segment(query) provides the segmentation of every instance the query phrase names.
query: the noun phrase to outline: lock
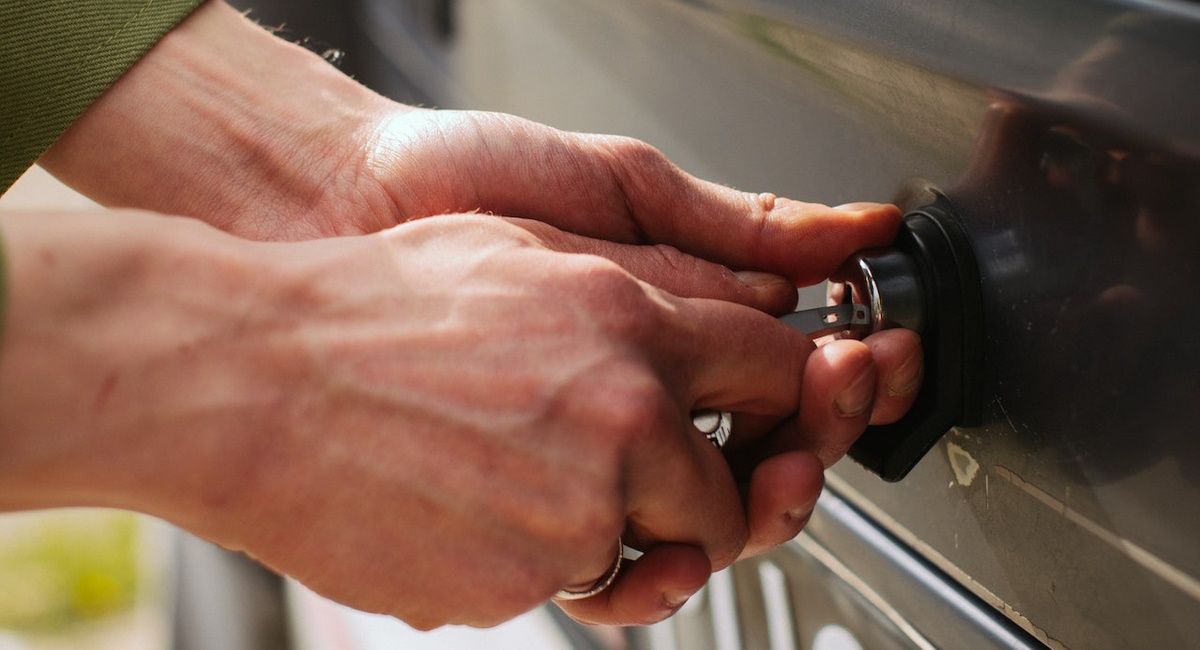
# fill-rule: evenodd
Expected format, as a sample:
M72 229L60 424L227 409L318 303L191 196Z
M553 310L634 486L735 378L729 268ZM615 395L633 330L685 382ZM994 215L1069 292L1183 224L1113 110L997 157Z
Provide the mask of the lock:
M900 481L951 427L977 425L981 421L984 329L979 271L969 239L948 199L939 195L935 202L906 214L892 247L855 253L830 279L830 306L793 312L780 317L781 322L814 338L833 334L858 337L898 326L916 331L922 338L924 374L920 390L908 412L894 424L869 426L848 452L852 458L887 481ZM717 411L699 411L693 414L693 424L720 449L729 436L730 414Z
M933 204L908 212L891 248L858 252L830 280L830 302L863 305L869 310L867 333L894 327L905 327L921 334L925 368L921 389L911 409L896 423L869 427L849 451L851 458L888 481L900 481L952 426L978 426L981 418L984 331L980 279L975 257L967 235L947 198L939 196Z

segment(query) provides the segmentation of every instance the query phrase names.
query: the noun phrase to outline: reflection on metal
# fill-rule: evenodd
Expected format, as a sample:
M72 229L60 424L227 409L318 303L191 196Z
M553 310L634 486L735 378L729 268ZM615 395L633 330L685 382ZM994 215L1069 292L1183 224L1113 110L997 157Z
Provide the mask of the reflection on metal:
M1017 612L1005 608L992 594L985 605L954 580L971 585L970 577L960 572L944 575L917 554L925 555L928 548L906 546L889 534L892 522L885 513L863 512L849 503L853 492L842 493L843 482L831 475L829 487L822 496L803 537L808 536L843 564L854 568L853 572L915 628L920 629L930 642L942 647L997 648L1029 649L1040 645L986 604L995 604L1008 617L1029 624ZM1061 643L1034 629L1039 640L1054 648L1064 648Z
M799 546L828 568L832 572L860 593L869 603L875 607L917 647L923 650L934 650L934 646L903 617L886 599L881 597L876 591L826 549L814 540L807 533L803 533L793 541Z
M648 634L648 647L658 650L677 650L679 647L677 636L674 629L675 621L671 619L652 625L645 629Z
M762 591L769 642L769 650L797 650L797 636L794 620L794 610L789 591L787 576L781 569L770 561L764 560L758 566L758 575Z
M870 517L906 544L910 545L916 552L981 598L988 604L1000 610L1015 623L1023 629L1054 648L1062 648L1061 644L1054 642L1045 631L1033 624L1028 618L951 561L935 548L914 534L893 517L867 500L849 483L837 474L827 473L826 478L827 486L843 496L860 508Z
M996 464L993 468L994 473L1012 484L1038 501L1119 551L1192 598L1200 602L1200 580L1190 575L1158 557L1144 548L1115 533L1079 512L1071 508L1045 491L1026 481L1007 468Z
M726 569L716 573L710 578L707 588L711 605L712 621L715 640L716 650L743 650L739 628L740 622L737 610L737 598L730 569Z
M811 646L812 650L863 650L862 646L849 630L837 625L829 625L820 629L815 635Z

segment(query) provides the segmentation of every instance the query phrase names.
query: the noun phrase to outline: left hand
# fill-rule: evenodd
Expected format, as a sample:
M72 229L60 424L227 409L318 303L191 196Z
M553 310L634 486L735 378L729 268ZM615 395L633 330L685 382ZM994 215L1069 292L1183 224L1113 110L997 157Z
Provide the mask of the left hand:
M577 235L619 243L664 246L741 271L767 271L801 285L819 282L856 249L890 243L899 221L895 207L863 203L839 209L738 191L686 175L648 144L628 138L570 133L506 114L427 110L401 105L370 92L311 53L274 37L222 2L208 2L172 32L81 117L40 162L65 181L103 204L194 216L242 237L263 240L293 240L373 233L419 217L475 211L536 220Z

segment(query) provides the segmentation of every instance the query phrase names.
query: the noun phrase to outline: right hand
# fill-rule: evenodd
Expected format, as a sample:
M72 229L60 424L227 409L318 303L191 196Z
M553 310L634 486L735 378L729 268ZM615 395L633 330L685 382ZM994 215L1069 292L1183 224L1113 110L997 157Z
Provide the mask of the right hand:
M831 400L796 417L798 430L860 432L872 409L838 417L832 400L850 387L876 384L872 355L857 341L821 349L758 309L779 295L749 288L724 268L648 246L624 249L489 216L448 216L412 222L375 235L283 244L249 243L185 221L130 215L120 219L16 219L6 224L14 281L0 382L0 431L5 453L0 508L103 504L154 513L255 558L348 606L395 615L421 628L450 623L493 625L528 610L564 586L587 583L607 571L618 535L646 551L603 596L570 604L571 614L590 621L643 624L664 618L751 543L759 549L796 535L820 490L822 465L812 450L789 448L755 469L743 501L725 458L690 425L690 412L702 407L782 419L820 395ZM610 260L578 253L598 245L636 271L642 281ZM687 299L653 288L651 281L674 282Z
M360 609L392 613L421 628L447 623L494 624L526 611L565 585L588 583L607 570L619 535L648 553L622 573L618 606L627 623L658 620L740 554L750 534L741 498L722 454L690 426L690 411L703 407L780 417L796 411L810 341L758 310L707 298L682 299L654 288L604 258L553 251L530 231L490 216L452 216L414 222L373 236L274 246L286 259L282 276L298 281L294 302L277 311L263 311L262 367L289 369L267 381L285 394L269 428L243 431L244 474L225 487L210 518L223 524L209 533L326 595ZM747 288L717 266L697 267L696 274L712 273L706 297L747 302ZM804 466L802 502L812 499L821 482L816 460Z

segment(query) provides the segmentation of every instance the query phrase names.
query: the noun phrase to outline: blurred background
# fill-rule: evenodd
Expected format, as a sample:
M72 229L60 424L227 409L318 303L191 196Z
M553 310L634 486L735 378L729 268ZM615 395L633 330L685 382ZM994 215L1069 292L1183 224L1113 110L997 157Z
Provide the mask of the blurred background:
M63 512L8 515L0 518L0 598L0 650L49 650L61 648L127 649L136 650L166 647L167 628L163 542L165 533L160 525L126 513L99 511L67 511Z

